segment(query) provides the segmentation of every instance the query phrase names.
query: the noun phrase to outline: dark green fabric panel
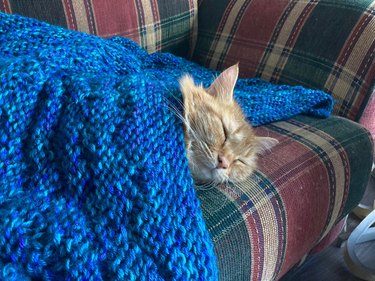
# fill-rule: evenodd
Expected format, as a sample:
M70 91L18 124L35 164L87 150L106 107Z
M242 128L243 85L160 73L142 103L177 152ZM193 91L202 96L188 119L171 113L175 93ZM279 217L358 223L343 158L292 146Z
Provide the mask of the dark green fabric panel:
M339 1L334 5L332 5L332 1L320 1L318 5L313 10L303 27L294 47L294 51L302 51L313 54L317 57L321 57L331 61L335 61L345 41L362 14L363 10L357 9L354 10L347 6L346 6L345 2L353 2L351 1ZM361 1L365 3L370 1Z
M356 207L361 200L368 183L373 159L373 144L369 132L356 123L343 118L334 116L324 120L311 118L304 116L299 116L294 119L312 125L322 131L327 133L338 141L344 149L348 158L350 165L350 180L349 193L342 213L341 218L348 214L352 209Z
M190 38L191 34L190 25L191 12L189 9L189 5L188 1L174 0L170 1L162 0L158 0L158 8L160 19L161 36L162 36L161 40L162 52L170 52L178 56L187 57L190 51Z
M213 187L206 190L198 188L197 193L199 200L200 200L203 213L206 223L213 240L217 240L225 232L231 227L243 221L242 214L238 209L236 205L226 197L223 193L216 189L216 187ZM228 218L228 213L232 215Z
M184 38L183 40L173 44L174 45L167 46L162 48L162 52L169 52L174 54L175 55L180 56L186 58L188 58L189 53L190 49L189 48L190 42L189 38Z
M185 11L180 14L176 17L169 18L162 20L160 24L162 32L161 35L161 44L163 52L170 52L178 56L187 57L190 51L190 42L192 34L190 28L190 18L191 16L190 11Z
M211 48L211 44L215 41L211 40L214 38L224 14L230 1L231 0L223 0L219 1L215 0L206 0L202 1L198 8L198 35L195 50L200 50L194 52L193 60L198 62L204 62Z
M18 14L25 16L30 17L56 25L62 26L63 27L67 27L67 24L64 11L64 8L61 0L12 0L10 1L12 12Z
M206 30L216 31L228 6L231 1L229 0L223 0L219 1L215 0L204 0L199 6L199 12L198 14L199 30L207 31ZM209 15L211 16L206 16Z
M320 1L313 10L303 27L299 35L283 71L281 81L295 84L299 81L312 81L308 86L322 89L341 50L353 28L362 14L363 10L359 9L363 6L368 7L370 1L347 1ZM293 82L289 77L293 77ZM355 2L357 6L352 5Z
M189 10L189 5L188 1L174 0L158 0L158 7L160 18L161 20L170 17L181 14L181 13Z
M237 206L231 201L221 192L215 188L211 188L204 190L198 188L197 193L200 202L207 228L214 243L215 251L217 257L220 279L218 280L241 280L246 279L250 276L252 251L247 228L243 217ZM238 270L240 267L242 270Z
M217 256L219 272L219 280L249 280L251 273L252 266L251 261L252 255L254 255L253 251L252 251L249 239L247 235L247 231L246 226L244 221L243 221L234 228L230 230L218 241L214 241L215 251L216 256Z
M282 74L280 78L280 83L283 83L293 85L302 85L310 88L317 89L323 89L326 81L332 69L333 64L331 63L327 64L326 60L310 56L310 54L301 52L300 53L294 52L289 56L288 61L285 67L282 71Z

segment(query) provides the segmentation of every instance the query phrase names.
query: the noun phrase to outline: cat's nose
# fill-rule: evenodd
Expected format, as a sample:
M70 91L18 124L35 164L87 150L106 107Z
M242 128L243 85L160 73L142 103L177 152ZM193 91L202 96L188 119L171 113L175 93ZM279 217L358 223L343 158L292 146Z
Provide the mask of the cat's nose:
M223 156L218 155L220 156L218 156L218 161L217 168L226 169L229 167L229 162L227 158Z

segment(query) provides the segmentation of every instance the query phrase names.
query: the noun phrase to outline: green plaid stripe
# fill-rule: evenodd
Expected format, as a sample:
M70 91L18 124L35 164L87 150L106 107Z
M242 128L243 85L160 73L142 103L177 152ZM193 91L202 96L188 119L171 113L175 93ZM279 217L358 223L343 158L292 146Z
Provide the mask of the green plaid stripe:
M140 26L139 25L140 44L149 52L153 52L162 50L171 52L183 56L187 56L190 51L190 46L192 39L193 33L192 33L194 21L192 20L196 14L196 3L193 1L182 1L174 5L165 1L140 0L136 0L138 15Z
M250 277L251 263L251 245L245 221L243 220L241 212L237 208L235 203L228 198L225 190L220 190L216 189L198 189L197 193L200 200L203 214L206 219L206 225L210 232L212 239L215 244L215 250L217 259L220 263L220 280L242 280L241 278L233 279L242 273L237 269L245 270Z
M337 105L335 113L358 121L359 117L354 115L353 105L358 112L363 112L371 95L371 89L373 88L375 80L374 78L375 72L374 60L375 46L374 34L373 27L375 23L375 2L373 2L372 7L368 9L362 14L360 19L353 30L349 40L346 44L347 50L341 53L338 59L339 65L334 67L327 81L325 86L328 92L334 93L339 91L344 93L337 97ZM372 40L369 48L363 48L368 40ZM357 69L357 63L352 63L360 58L361 63Z
M279 23L273 35L263 59L257 71L257 75L274 82L280 81L281 74L284 69L289 57L293 51L293 47L295 43L297 36L309 15L316 4L316 2L310 2L302 3L298 1L292 1L288 6ZM287 27L288 33L287 35L281 32L287 25L291 25ZM277 61L277 63L268 65L269 60ZM292 11L297 10L297 17ZM291 17L294 21L290 21ZM301 81L297 81L299 84Z
M199 190L197 192L200 199L204 217L209 218L206 222L217 250L218 259L225 268L225 270L221 270L222 275L220 280L232 280L238 274L245 274L245 276L251 276L251 280L269 279L273 279L281 269L281 262L284 258L286 242L286 223L284 208L279 207L284 205L279 195L272 183L265 176L260 173L256 173L253 177L254 181L251 189L238 186L232 186L218 187L217 189ZM269 225L264 225L264 216L268 217ZM266 250L272 250L273 255L264 255ZM252 249L259 255L254 256L250 255ZM278 240L274 240L274 235L278 236ZM268 198L265 206L264 198ZM240 265L242 271L237 270ZM228 251L234 254L229 256ZM237 276L238 280L243 280ZM267 212L272 209L271 213Z
M64 6L61 0L40 0L36 1L8 0L3 0L0 6L0 11L5 12L10 12L23 15L29 17L37 18L40 20L64 27L67 27L67 23L64 12Z
M339 66L335 62L339 55L341 50L346 46L346 41L349 37L363 13L366 13L367 8L371 1L362 1L354 10L345 5L345 1L334 3L331 1L319 1L308 18L298 36L298 39L289 54L286 62L279 75L272 75L272 78L283 83L304 84L310 87L324 89L334 95L335 99L339 101L335 107L335 112L343 116L355 119L354 112L350 112L354 104L355 95L359 93L359 89L362 85L362 77L352 76L349 80L350 86L346 93L338 92L333 91L334 87L330 89L326 88L326 82L329 76L332 72L337 73L343 72L345 66L341 62ZM369 51L375 49L371 46ZM324 36L321 35L324 29ZM303 82L308 80L308 84ZM344 52L348 53L349 49Z
M220 56L216 60L217 64L213 65L211 62L211 67L219 68L223 67L222 63L233 39L237 29L242 17L248 6L251 1L249 0L242 1L235 1L229 2L228 6L220 24L218 30L215 35L214 44L211 48L210 52L208 53L208 57L215 58L215 51L220 48ZM233 20L230 19L233 18Z
M177 55L185 56L189 53L191 49L190 47L193 39L192 36L193 23L192 18L194 18L195 10L191 10L177 16L162 20L160 24L162 31L162 36L161 40L157 43L156 50L162 50L166 52L172 52ZM188 26L191 28L186 28Z
M268 154L259 160L259 169L245 184L232 186L221 186L217 188L205 190L198 190L204 217L214 242L219 265L220 276L221 280L272 280L281 276L326 235L342 217L346 215L359 201L365 189L371 164L372 146L368 132L355 123L342 118L317 119L302 116L290 120L274 123L256 129L258 134L276 137L280 143Z
M200 62L207 66L212 57L212 51L211 56L209 55L211 48L211 44L215 44L218 39L219 34L217 33L222 16L226 10L227 5L230 3L230 0L223 0L221 1L215 1L215 4L211 1L200 1L199 5L198 22L199 23L198 30L198 34L201 34L203 30L203 32L210 31L209 34L206 34L197 38L197 44L195 45L194 56L197 56L197 50L199 53Z

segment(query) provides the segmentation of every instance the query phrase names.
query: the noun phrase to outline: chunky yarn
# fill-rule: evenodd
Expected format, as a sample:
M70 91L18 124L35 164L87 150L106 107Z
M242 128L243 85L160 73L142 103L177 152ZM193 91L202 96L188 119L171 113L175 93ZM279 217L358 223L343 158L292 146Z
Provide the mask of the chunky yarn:
M168 106L179 106L178 76L186 72L191 73L198 81L208 86L215 73L171 54L148 54L134 43L124 38L104 39L64 29L19 16L0 14L0 276L0 280L217 280L216 258L210 238L205 226L188 168L184 150L182 124ZM236 90L236 96L251 121L257 125L305 112L320 116L328 116L333 102L327 94L298 87L277 86L255 79L240 80ZM285 108L280 117L280 106Z

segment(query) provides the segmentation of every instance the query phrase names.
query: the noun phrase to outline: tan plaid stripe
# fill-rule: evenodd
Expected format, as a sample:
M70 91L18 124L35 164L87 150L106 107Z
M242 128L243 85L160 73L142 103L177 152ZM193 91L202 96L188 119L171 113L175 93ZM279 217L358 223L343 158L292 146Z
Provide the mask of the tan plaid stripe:
M210 68L217 68L219 63L222 62L222 53L224 55L230 41L227 39L231 39L235 31L239 21L243 12L246 8L250 1L235 1L230 3L228 10L226 12L227 14L223 16L222 23L221 22L222 27L219 30L218 35L217 33L218 38L212 46L209 55L211 59L210 64Z
M160 49L161 36L160 21L158 8L155 0L138 0L138 4L140 8L139 19L140 17L140 25L142 26L141 31L141 45L146 46L146 50L151 53L157 50L157 46L158 44Z
M281 20L282 25L278 25L274 33L278 35L276 41L271 41L270 44L266 49L271 51L266 52L260 67L257 71L258 73L262 70L260 74L263 79L268 80L277 81L280 77L281 70L285 67L288 57L293 48L293 46L300 30L316 3L315 1L310 2L300 1L292 1L288 6Z
M73 0L71 1L67 0L69 1L64 1L64 7L65 13L70 20L68 23L69 29L79 30L78 31L90 33L90 27L89 29L90 21L89 17L86 11L84 0Z
M217 191L220 191L228 201L223 200L221 196L206 192L201 194L202 206L204 216L211 216L219 213L212 225L208 225L209 231L214 232L214 229L226 227L225 231L219 235L213 237L213 241L218 245L234 232L237 232L238 240L233 240L232 247L236 247L236 243L247 241L251 243L247 246L252 250L252 254L248 253L248 265L251 265L251 269L243 270L249 272L250 280L270 280L274 278L279 270L284 244L280 241L286 241L286 237L279 236L287 230L283 229L285 216L281 220L280 210L285 209L281 200L266 191L273 188L272 184L265 181L264 175L256 174L248 184L249 185L220 187ZM227 212L227 205L233 205L236 207ZM233 272L225 278L233 278ZM210 204L205 204L211 195ZM241 260L242 263L246 264L246 260ZM229 252L222 252L223 256ZM220 213L225 213L225 216L221 216ZM250 238L246 239L242 236L247 236ZM218 255L221 250L217 248ZM221 272L225 275L229 272ZM242 228L242 232L237 231Z
M280 250L280 242L275 239L275 237L280 237L278 232L280 231L280 221L277 219L279 215L277 209L285 208L281 198L280 200L271 200L270 195L266 195L264 186L259 185L259 183L265 175L259 177L255 174L255 181L250 183L248 186L240 188L240 191L247 194L250 199L254 202L254 210L249 210L242 214L248 220L252 219L252 213L256 210L258 214L263 235L263 240L258 242L258 244L263 243L263 261L262 270L260 270L260 266L256 260L259 257L253 256L252 259L252 264L258 265L257 271L260 275L256 279L253 275L252 280L259 280L260 276L264 280L272 280L275 276L280 256L277 254ZM258 238L260 237L253 237L253 241ZM286 236L281 238L287 240ZM247 231L251 231L250 226ZM275 254L270 255L267 252Z

